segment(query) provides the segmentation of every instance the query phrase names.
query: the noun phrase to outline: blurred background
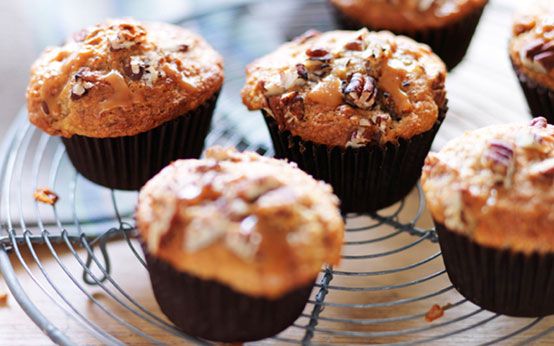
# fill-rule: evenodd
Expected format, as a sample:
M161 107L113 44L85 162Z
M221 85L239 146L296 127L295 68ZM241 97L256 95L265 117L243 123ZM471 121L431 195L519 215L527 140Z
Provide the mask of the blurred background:
M0 136L4 135L10 123L25 102L25 92L30 66L45 46L59 44L69 34L89 25L94 24L108 17L130 16L139 19L152 20L173 21L193 13L208 11L212 8L232 5L237 3L254 2L256 0L105 0L85 1L63 0L2 0L0 4L0 30L3 34L0 40L0 75L2 79L0 86ZM491 24L496 31L487 37L481 34L484 28L479 29L467 59L481 63L484 57L489 56L489 60L497 59L503 68L503 74L511 88L509 93L515 92L515 98L521 99L507 61L506 47L510 29L510 15L496 16ZM290 13L290 8L279 10L281 3L273 0L265 0L272 10L261 8L258 18L264 18L281 24L274 27L286 30L289 26L285 13ZM535 0L490 0L491 4L503 9L505 14L511 13L511 7ZM271 51L283 39L281 36L278 40L265 40L257 44L263 46L259 52ZM471 126L456 124L457 129L489 124L495 117L491 116L487 122L481 119ZM303 1L297 0L293 7L300 8ZM259 19L264 31L271 30L263 26L263 20ZM226 67L233 63L227 59ZM247 26L246 31L250 32L252 27ZM457 68L453 78L459 73ZM490 17L487 10L485 18ZM524 106L517 111L524 111ZM221 35L225 33L208 33ZM450 90L456 92L454 83L454 88ZM481 27L488 25L482 23Z

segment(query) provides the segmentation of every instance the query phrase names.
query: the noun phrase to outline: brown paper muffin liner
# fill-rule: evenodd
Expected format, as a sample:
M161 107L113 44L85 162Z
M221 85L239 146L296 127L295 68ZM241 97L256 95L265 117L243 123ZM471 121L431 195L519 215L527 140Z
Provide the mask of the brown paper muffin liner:
M448 69L451 70L459 64L463 59L469 47L485 7L485 6L474 10L458 20L441 27L421 30L405 31L394 31L395 34L402 35L410 37L419 42L429 45L432 49L445 63ZM350 30L357 30L366 26L370 31L389 30L386 28L367 26L348 16L335 6L331 4L337 24L341 29Z
M447 110L446 105L440 112L438 122L429 130L408 140L400 139L397 144L389 143L383 146L377 144L365 146L360 148L350 148L332 147L303 140L298 136L293 136L290 131L281 131L276 121L263 110L264 115L274 146L276 157L297 163L298 167L311 175L315 178L329 183L341 201L341 211L348 213L360 213L379 210L398 202L409 193L416 184L420 176L425 158L441 125Z
M554 314L554 254L536 254L528 255L507 250L486 247L478 244L466 236L450 230L442 224L435 222L444 262L448 275L454 286L463 296L480 307L496 313L519 317L536 317Z
M152 177L171 162L178 159L197 158L201 155L205 139L208 133L219 92L195 109L170 121L164 123L153 129L136 135L110 138L95 138L77 135L62 139L69 157L77 171L90 181L109 188L124 190L138 190Z
M275 300L257 297L252 297L235 291L227 286L211 280L204 280L175 269L169 264L152 256L145 250L145 256L155 297L163 313L178 327L189 335L219 342L243 342L259 340L273 336L290 326L300 315L304 309L314 285L315 279L307 285L296 289Z
M552 90L539 84L527 76L517 68L512 61L512 65L528 103L532 117L543 116L547 119L549 123L554 124L554 90Z

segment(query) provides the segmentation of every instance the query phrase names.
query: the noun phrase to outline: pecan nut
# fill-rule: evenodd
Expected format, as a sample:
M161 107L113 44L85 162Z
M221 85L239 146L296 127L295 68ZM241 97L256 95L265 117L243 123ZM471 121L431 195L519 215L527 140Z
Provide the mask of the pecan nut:
M554 158L550 158L550 159L545 160L533 165L530 170L531 175L533 176L554 177Z
M320 35L322 33L316 30L311 29L293 39L294 42L297 42L301 44L304 43L313 38Z
M306 50L306 54L310 59L315 60L326 60L330 59L330 53L328 50L321 48L310 48Z
M304 80L308 80L308 72L305 65L303 64L297 64L296 67L296 69L298 77Z
M48 188L37 188L34 193L34 197L36 201L47 204L52 205L53 205L57 202L59 198L57 194Z
M485 166L491 169L495 173L501 176L503 179L507 177L512 169L514 164L514 153L513 146L511 143L501 140L493 140L488 143L488 147L483 158Z
M136 81L141 79L144 73L146 67L144 62L141 58L137 56L133 56L130 60L129 64L124 66L124 69L125 75L131 79Z
M524 47L523 52L526 58L534 62L539 64L543 67L548 71L554 69L554 42L544 42L541 40L534 40Z
M284 115L287 120L292 117L298 120L303 120L305 111L304 101L303 97L298 94L298 92L290 92L283 95L280 100L281 106L284 111Z
M356 40L348 42L344 45L345 49L353 51L362 51L364 50L363 41L359 40Z
M370 109L375 103L377 92L376 81L371 76L358 73L354 73L345 84L344 82L342 91L346 102L351 105L361 109Z
M545 128L547 127L547 119L543 117L537 117L533 119L532 119L530 123L531 128L532 127Z
M87 68L80 68L74 76L74 83L71 89L71 100L77 100L86 95L91 88L95 86L96 76Z

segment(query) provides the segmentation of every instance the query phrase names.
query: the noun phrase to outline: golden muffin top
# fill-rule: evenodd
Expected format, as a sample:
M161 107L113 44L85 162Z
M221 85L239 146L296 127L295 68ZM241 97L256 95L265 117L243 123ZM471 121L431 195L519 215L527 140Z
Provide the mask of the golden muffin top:
M509 46L511 60L518 70L528 77L547 88L554 89L554 2L550 1L538 1L518 12L514 21L512 31L512 36Z
M344 228L344 224L338 208L338 200L328 184L317 181L307 174L285 161L267 158L251 152L240 153L233 149L215 147L207 150L205 160L179 160L170 165L149 181L140 192L136 215L138 228L149 252L154 256L169 263L175 268L204 279L214 280L227 285L240 292L255 296L277 297L307 284L315 279L324 263L337 264L340 259Z
M91 137L113 137L134 135L151 129L188 112L210 99L221 88L223 81L223 59L198 35L179 27L162 23L143 23L130 19L116 19L84 29L71 37L62 46L47 48L33 64L27 92L29 119L33 124L50 134L69 137L75 134Z
M325 145L345 147L358 147L373 143L381 144L396 141L400 138L410 138L431 129L445 110L446 104L446 93L444 87L446 69L443 63L426 45L420 44L406 37L396 36L388 32L370 32L365 29L358 31L336 31L321 33L311 31L279 48L274 52L255 61L248 66L246 84L242 91L243 102L252 110L263 109L276 120L282 130L288 130L306 140Z
M422 184L433 219L454 231L467 235L482 245L500 248L506 248L528 253L554 251L554 126L548 125L545 118L536 118L529 124L507 124L488 127L466 133L462 136L449 142L440 152L429 154L423 171Z
M405 32L416 30L438 28L460 20L472 12L480 10L487 4L488 0L330 0L333 5L340 11L361 24L375 29Z

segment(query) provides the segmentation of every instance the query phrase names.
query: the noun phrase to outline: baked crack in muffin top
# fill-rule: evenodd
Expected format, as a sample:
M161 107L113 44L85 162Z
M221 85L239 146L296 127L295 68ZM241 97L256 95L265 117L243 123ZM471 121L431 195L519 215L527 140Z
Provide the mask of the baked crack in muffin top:
M131 136L151 129L196 108L218 92L223 82L223 59L199 36L183 28L163 23L141 23L131 19L108 20L74 34L63 46L47 48L32 66L31 77L27 92L29 118L33 124L50 134L69 137L75 134L91 137L108 137Z
M408 38L394 35L389 32L371 32L363 29L359 31L337 31L322 33L311 31L282 46L274 52L251 63L247 68L247 80L242 92L243 101L251 110L262 109L272 116L283 130L289 130L292 134L319 144L343 147L359 147L370 144L382 144L396 141L400 138L410 138L431 129L437 121L442 109L446 107L446 93L444 89L446 69L442 61L425 45L419 44Z

